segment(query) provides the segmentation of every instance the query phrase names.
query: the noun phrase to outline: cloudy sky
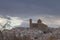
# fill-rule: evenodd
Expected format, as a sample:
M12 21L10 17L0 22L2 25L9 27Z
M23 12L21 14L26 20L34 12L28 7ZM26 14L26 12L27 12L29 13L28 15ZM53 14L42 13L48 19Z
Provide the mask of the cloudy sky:
M34 20L38 19L36 20L40 19L38 18L42 19L45 24L47 24L52 27L56 27L60 26L60 0L0 0L0 15L2 15L4 17L8 15L9 16L22 18L20 19L24 21L23 22L22 25L25 26L23 25L28 26L27 23L28 25L28 19L31 18Z

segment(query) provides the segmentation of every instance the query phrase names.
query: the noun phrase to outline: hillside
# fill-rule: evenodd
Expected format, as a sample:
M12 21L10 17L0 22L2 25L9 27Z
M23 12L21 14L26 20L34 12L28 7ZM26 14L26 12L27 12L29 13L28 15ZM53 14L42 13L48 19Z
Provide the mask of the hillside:
M59 40L60 36L59 37L60 34L60 30L59 32L60 29L58 28L59 29L50 28L51 30L55 30L53 31L48 33L44 33L44 32L38 29L32 29L20 27L16 27L18 28L15 28L11 30L6 30L2 31L2 36L0 36L0 39L3 40L48 40L49 37L56 37L57 40ZM1 34L1 33L0 32L0 34Z

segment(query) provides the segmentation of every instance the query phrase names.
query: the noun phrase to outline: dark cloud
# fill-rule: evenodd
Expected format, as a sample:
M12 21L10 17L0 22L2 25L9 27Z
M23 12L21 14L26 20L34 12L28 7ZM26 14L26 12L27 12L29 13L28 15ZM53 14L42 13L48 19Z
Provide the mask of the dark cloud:
M38 15L36 16L41 15L48 15L46 14L50 15L54 15L59 16L60 14L60 0L0 0L0 14L5 15L18 16L34 16Z

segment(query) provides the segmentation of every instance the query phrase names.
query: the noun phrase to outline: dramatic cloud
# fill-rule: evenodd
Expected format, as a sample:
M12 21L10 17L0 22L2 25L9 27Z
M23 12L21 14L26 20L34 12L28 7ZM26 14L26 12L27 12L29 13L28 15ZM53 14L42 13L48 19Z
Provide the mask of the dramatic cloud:
M0 17L0 30L9 29L11 29L15 27L29 27L29 18L32 18L33 22L35 22L36 23L38 19L41 19L44 24L48 25L48 27L51 27L56 28L60 27L60 18L58 17L53 16L49 15L44 15L40 16L35 16L31 17L27 18L29 17L25 18L13 17L9 16L5 17Z
M6 17L0 17L0 30L9 29L11 29L15 27L16 26L18 26L22 24L23 20L18 17L9 17L11 16L4 18Z

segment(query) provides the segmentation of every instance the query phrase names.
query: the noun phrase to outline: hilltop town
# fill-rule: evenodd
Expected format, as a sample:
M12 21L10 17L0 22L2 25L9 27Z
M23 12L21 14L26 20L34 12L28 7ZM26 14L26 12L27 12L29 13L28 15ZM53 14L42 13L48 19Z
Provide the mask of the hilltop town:
M41 22L43 21L40 19L37 20L37 23L33 23L31 18L30 20L29 18L29 28L19 27L14 28L10 30L4 30L1 32L0 33L0 40L60 40L60 30L59 32L60 28L49 28L48 25L47 25Z

